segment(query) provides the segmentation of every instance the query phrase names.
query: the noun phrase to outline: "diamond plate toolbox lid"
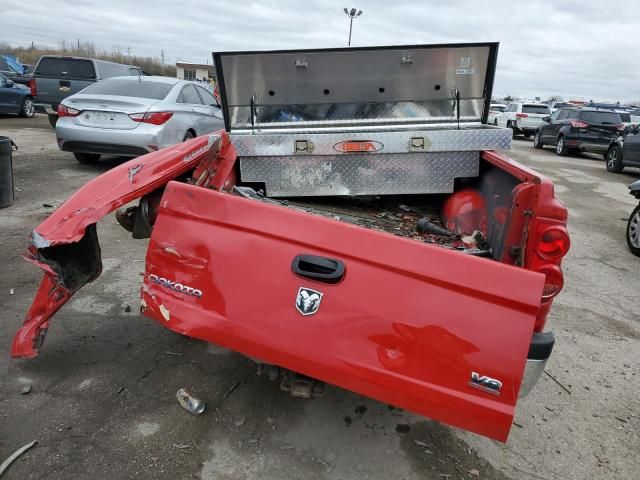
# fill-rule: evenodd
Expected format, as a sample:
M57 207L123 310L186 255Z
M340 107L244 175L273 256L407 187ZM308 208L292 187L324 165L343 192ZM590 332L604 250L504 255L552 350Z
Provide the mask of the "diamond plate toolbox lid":
M214 52L214 61L227 132L276 130L285 131L304 129L382 127L423 126L456 127L460 124L486 124L493 83L498 47L498 43L476 43L472 44L455 44L251 52Z

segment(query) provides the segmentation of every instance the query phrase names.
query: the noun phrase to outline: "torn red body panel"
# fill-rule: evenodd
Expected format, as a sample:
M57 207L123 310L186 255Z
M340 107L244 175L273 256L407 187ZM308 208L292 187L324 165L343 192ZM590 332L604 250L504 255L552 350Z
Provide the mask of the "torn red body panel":
M11 353L14 358L33 358L37 355L44 339L50 318L80 287L98 277L101 272L100 250L95 231L95 223L109 213L134 200L165 185L169 181L193 170L206 159L210 165L209 176L213 177L214 173L212 165L223 145L229 147L228 135L222 132L201 137L155 152L139 157L112 169L89 182L72 196L32 232L29 249L25 258L42 268L46 273L23 325L14 337Z

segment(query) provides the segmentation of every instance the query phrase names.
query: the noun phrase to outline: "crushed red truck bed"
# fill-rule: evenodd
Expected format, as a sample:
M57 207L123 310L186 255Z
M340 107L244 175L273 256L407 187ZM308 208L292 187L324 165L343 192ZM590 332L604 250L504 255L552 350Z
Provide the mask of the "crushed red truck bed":
M364 226L342 221L347 212L318 214L318 201L289 205L271 204L233 194L235 152L225 133L195 139L181 145L135 159L100 176L76 193L33 233L27 258L45 270L44 279L24 324L13 339L12 356L34 358L41 347L51 316L84 284L97 278L101 268L95 224L101 217L141 196L163 189L146 261L141 312L176 332L214 342L260 360L340 386L417 413L504 441L508 435L534 328L549 308L541 300L545 275L492 259L478 258L417 239L390 234L374 227L387 215L393 215L392 225L401 225L429 212L379 211ZM486 165L519 175L515 196L526 186L537 189L528 204L561 218L567 214L551 195L551 184L498 154L485 152ZM301 255L334 259L346 266L339 283L329 284L293 272L291 262ZM321 302L314 315L304 315L296 306L302 288L320 293ZM500 381L499 394L473 381Z
M554 297L563 289L562 259L569 249L566 208L555 198L552 182L495 151L511 148L511 132L486 125L498 47L496 43L359 48L355 49L214 53L226 131L194 139L132 160L88 182L33 231L26 258L44 270L44 277L24 323L14 337L11 355L31 359L39 354L53 315L85 284L97 280L102 268L96 222L115 210L118 222L136 238L150 238L141 290L141 314L176 332L227 347L285 375L290 391L309 379L336 385L389 404L505 442L508 437L518 399L529 392L541 374L554 346L553 333L544 328Z

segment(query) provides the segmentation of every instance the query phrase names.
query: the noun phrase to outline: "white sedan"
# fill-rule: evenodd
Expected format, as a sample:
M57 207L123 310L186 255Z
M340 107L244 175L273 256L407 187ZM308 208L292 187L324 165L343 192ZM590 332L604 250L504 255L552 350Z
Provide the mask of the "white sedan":
M109 78L93 84L76 94L65 98L58 108L58 121L56 125L56 135L60 150L72 152L80 163L96 162L102 154L106 154L133 157L149 153L194 137L213 132L225 128L220 106L212 94L197 83L168 77L142 76Z

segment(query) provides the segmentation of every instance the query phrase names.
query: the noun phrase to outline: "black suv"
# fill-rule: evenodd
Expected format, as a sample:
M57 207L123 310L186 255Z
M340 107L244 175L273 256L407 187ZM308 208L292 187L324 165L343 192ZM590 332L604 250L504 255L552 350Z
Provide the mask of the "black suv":
M610 147L624 134L625 128L619 113L609 110L580 107L558 109L551 116L543 118L544 123L537 128L534 139L534 147L539 149L546 145L555 145L557 155L563 156L568 154L571 150L585 152L602 153L605 157Z

